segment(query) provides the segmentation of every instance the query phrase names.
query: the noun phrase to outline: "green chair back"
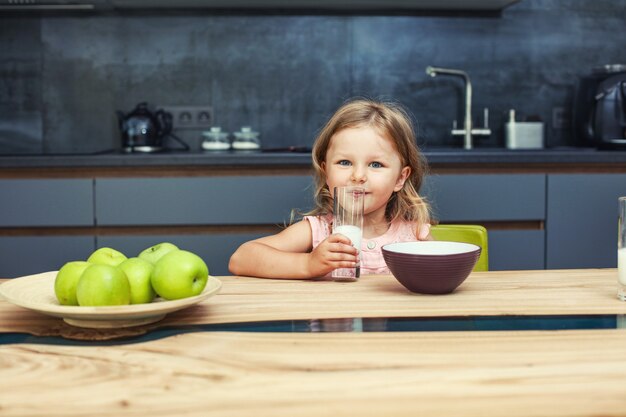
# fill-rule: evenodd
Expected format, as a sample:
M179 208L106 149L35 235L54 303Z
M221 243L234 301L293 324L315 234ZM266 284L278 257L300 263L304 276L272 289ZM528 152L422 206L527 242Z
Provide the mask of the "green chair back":
M488 240L487 229L480 225L448 224L440 224L431 227L431 234L435 240L449 241L469 243L477 245L481 247L481 254L473 270L476 271L489 271L488 254Z

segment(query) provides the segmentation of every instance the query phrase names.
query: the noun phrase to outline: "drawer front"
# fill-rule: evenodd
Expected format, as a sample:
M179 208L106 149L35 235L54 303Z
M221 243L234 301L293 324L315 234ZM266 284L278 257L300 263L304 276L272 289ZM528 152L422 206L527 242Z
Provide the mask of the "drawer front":
M486 221L510 221L545 220L545 201L546 180L544 174L507 174L503 175L487 174L474 174L472 175L434 175L427 177L422 192L430 200L436 218L443 222Z
M206 225L229 224L282 224L289 221L291 208L305 209L311 206L311 176L297 176L220 177L202 178L149 178L95 179L96 221L98 225Z
M2 203L0 205L0 227L57 226L92 226L94 222L93 193L93 179L2 179L0 183L0 194Z
M1 236L0 241L0 278L12 278L49 271L57 270L67 262L77 260L85 260L95 249L95 236Z
M533 270L545 268L545 230L493 230L488 232L489 246L489 260L490 270Z
M170 242L175 244L181 249L188 250L197 254L208 264L210 275L229 275L228 264L230 257L239 246L244 242L258 238L265 234L255 233L231 233L225 234L185 235L127 235L101 236L96 239L98 247L108 246L119 250L129 257L137 256L144 249L160 242Z
M546 222L547 234L547 267L551 269L556 268L617 268L618 198L626 195L626 174L553 174L548 177L548 217Z

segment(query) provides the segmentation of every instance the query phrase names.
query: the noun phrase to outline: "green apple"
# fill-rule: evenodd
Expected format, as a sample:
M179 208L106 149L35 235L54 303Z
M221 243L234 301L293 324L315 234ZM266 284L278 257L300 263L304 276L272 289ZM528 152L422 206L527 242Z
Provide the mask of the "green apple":
M65 305L78 306L78 302L76 296L76 290L79 279L86 268L93 264L83 261L71 261L63 265L58 272L55 279L54 286L55 295L61 305Z
M168 242L162 242L146 249L141 252L138 257L147 261L153 264L155 264L161 257L170 252L179 249L176 245Z
M128 279L123 271L118 267L109 265L97 264L93 264L85 269L78 282L76 293L79 306L99 306L128 305L130 302L130 285Z
M171 300L184 298L199 295L205 288L208 278L208 268L205 262L197 255L188 251L180 250L176 250L168 253L159 259L155 265L151 278L151 282L154 289L159 296L165 299Z
M128 258L124 254L114 249L107 247L102 247L93 252L86 261L93 264L97 264L117 266Z
M125 274L128 279L130 286L130 303L135 304L150 303L157 296L151 284L151 275L154 268L153 264L143 259L137 257L133 257L124 261L118 266Z

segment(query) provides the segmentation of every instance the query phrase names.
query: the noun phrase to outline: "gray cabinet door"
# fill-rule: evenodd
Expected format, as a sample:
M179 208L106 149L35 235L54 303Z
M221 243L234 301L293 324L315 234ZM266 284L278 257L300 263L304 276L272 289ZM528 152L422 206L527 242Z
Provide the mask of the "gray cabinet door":
M617 264L618 197L626 195L626 174L550 174L548 178L548 200L546 225L547 237L547 269L567 268L615 268Z
M93 179L1 179L0 184L0 227L19 227L56 226L92 226L94 222L93 193Z
M435 217L442 222L500 221L545 220L545 174L481 174L455 175L432 175L427 178L421 192L431 201Z
M473 223L519 221L544 221L546 216L546 176L542 174L476 174L462 175L453 174L428 176L422 191L432 204L434 215L440 222ZM545 268L545 231L541 230L488 230L489 248L489 270L506 270L541 269Z
M98 247L108 246L119 250L129 257L137 256L144 249L161 242L170 242L175 244L181 249L188 250L197 254L208 264L210 275L229 275L228 264L230 257L241 244L247 241L258 238L265 234L255 233L230 233L226 234L184 235L132 235L100 236L96 238Z
M309 208L312 194L311 177L307 176L256 176L193 178L99 178L95 182L96 220L98 225L195 225L264 224L282 224L289 221L291 208L304 209Z
M77 260L85 260L95 249L95 236L1 236L0 241L0 278L12 278L44 272L57 270L67 262Z
M545 268L545 230L492 230L488 232L489 258L489 266L490 270L532 270Z

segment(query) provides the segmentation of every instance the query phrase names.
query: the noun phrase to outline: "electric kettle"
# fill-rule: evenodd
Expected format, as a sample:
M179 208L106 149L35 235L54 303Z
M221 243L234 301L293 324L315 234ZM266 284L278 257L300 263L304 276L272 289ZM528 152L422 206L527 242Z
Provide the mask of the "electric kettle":
M122 141L122 149L126 152L157 152L164 149L164 140L171 134L172 126L172 115L161 109L154 112L150 111L146 102L141 102L129 113L125 114L117 110L117 114Z
M613 64L594 68L591 74L580 78L575 90L572 122L577 146L593 146L606 149L626 149L626 65L620 64Z

